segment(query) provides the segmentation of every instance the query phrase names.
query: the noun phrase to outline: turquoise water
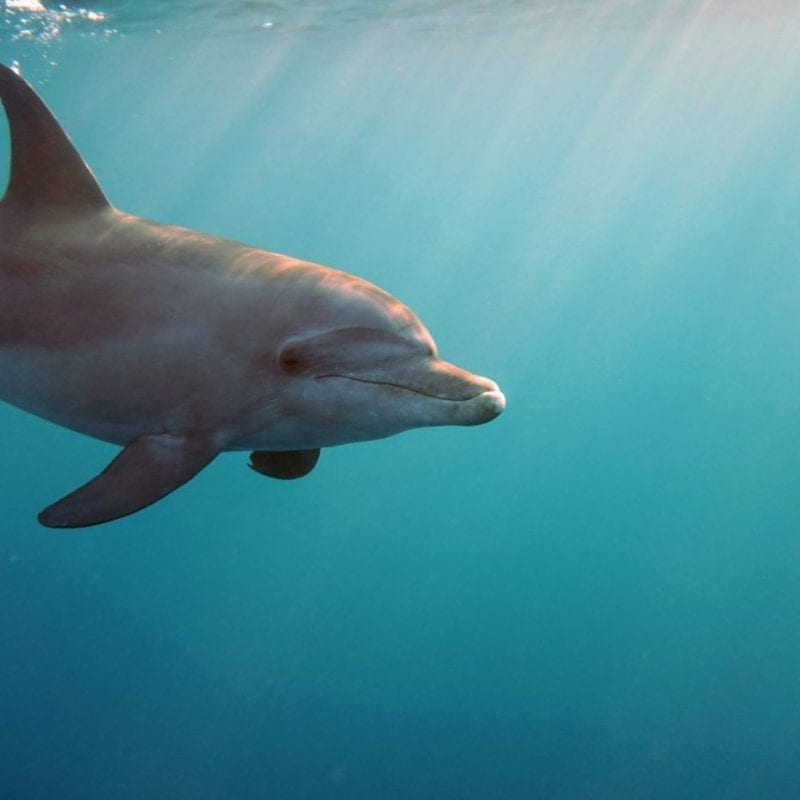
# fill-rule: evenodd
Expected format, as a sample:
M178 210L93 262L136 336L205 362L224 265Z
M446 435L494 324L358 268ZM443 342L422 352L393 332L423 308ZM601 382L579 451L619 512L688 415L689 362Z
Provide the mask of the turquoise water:
M498 381L509 399L506 414L484 427L433 429L326 451L314 473L295 483L270 482L245 468L246 454L225 454L186 487L140 514L100 528L63 534L38 527L34 514L102 469L116 450L4 406L0 407L0 796L3 800L218 799L756 800L800 797L800 147L800 10L793 2L559 2L126 3L109 0L49 12L0 5L0 61L16 62L59 117L117 207L346 269L377 283L408 303L429 326L445 358Z

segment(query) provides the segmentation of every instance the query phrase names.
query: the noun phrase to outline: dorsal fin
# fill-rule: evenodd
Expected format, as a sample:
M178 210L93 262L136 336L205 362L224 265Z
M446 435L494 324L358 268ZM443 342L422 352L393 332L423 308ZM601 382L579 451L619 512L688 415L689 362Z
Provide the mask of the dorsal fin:
M29 212L42 208L67 212L88 212L110 207L108 202L92 173L54 116L32 88L15 71L0 63L0 98L8 116L11 142L11 162L9 182L2 204L6 207Z

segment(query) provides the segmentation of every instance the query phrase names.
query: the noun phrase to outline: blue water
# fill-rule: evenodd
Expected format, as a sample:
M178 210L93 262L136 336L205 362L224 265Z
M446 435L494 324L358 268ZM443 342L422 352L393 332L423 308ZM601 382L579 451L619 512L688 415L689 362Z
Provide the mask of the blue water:
M730 0L449 3L96 2L45 11L0 6L0 61L16 62L58 115L116 206L145 217L181 224L346 269L379 284L409 304L429 326L445 358L498 381L509 399L506 414L485 427L418 430L390 439L325 451L315 472L294 484L269 481L245 468L245 454L223 455L187 486L140 514L99 528L63 534L38 527L34 514L102 469L116 450L4 406L0 408L0 797L4 800L210 799L331 800L781 800L800 797L800 131L800 9L795 2Z

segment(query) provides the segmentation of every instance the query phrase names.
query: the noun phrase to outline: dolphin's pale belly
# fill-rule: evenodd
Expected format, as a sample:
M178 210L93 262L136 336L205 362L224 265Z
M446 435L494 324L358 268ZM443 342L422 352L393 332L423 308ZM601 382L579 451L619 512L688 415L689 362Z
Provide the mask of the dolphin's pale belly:
M189 337L176 332L172 340L143 334L140 341L112 341L82 350L48 351L30 348L12 349L0 347L0 393L6 401L65 427L114 443L125 444L143 433L215 431L219 438L235 438L246 431L248 424L246 409L240 418L237 413L251 388L231 363L232 359L209 342L198 341L195 330L189 356L181 341ZM224 374L220 372L219 364L225 365Z

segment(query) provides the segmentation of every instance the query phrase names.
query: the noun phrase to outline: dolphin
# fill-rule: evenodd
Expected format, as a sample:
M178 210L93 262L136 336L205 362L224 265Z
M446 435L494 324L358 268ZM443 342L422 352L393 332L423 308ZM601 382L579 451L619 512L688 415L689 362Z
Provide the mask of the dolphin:
M115 209L60 124L38 95L14 70L0 64L0 97L8 118L11 148L10 178L0 205L0 399L74 431L123 447L102 473L37 515L43 526L72 529L108 522L143 509L187 482L223 451L251 450L249 466L262 475L283 479L301 478L315 467L321 448L385 437L419 426L484 424L502 412L506 401L496 383L441 360L429 332L408 307L368 281L338 270L179 227L152 222Z

